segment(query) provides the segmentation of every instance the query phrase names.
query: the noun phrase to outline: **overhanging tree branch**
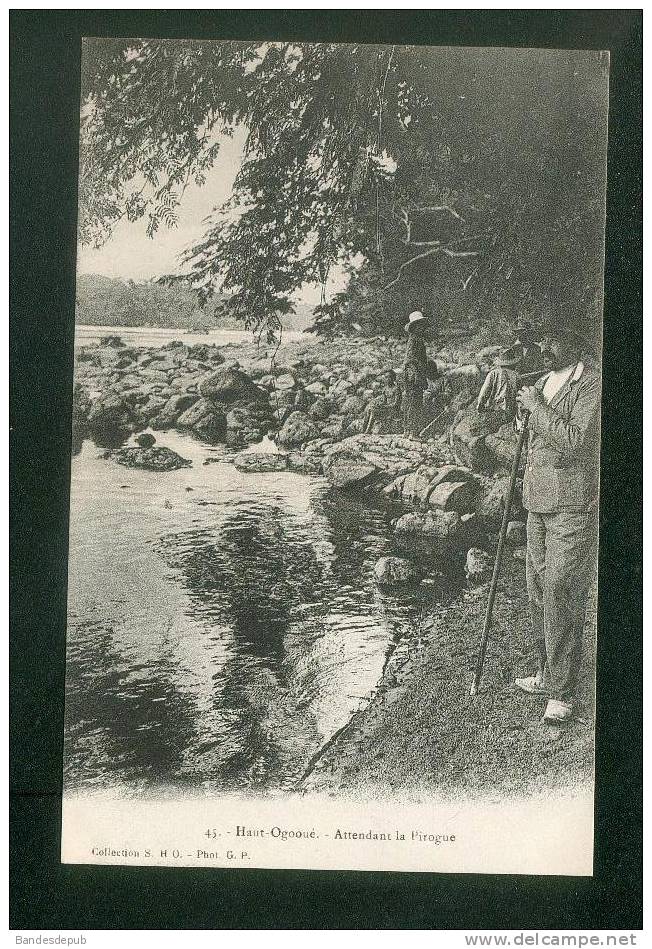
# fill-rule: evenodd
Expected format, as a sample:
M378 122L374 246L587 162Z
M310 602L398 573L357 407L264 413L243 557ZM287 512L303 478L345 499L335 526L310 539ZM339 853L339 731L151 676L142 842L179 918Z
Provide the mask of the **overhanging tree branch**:
M478 251L455 251L451 249L455 246L468 240L478 240L487 236L487 234L470 236L453 241L446 245L438 245L425 252L419 254L400 265L396 278L382 288L384 292L396 285L400 279L404 270L409 266L420 260L441 252L452 257L460 257L477 256L481 253Z

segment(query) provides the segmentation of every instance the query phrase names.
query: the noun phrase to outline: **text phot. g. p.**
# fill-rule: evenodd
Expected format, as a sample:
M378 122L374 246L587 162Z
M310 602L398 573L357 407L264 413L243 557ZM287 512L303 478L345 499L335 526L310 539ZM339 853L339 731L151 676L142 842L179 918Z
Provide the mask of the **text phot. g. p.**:
M609 57L597 51L100 38L83 46L62 858L65 862L357 869L591 875L601 339Z

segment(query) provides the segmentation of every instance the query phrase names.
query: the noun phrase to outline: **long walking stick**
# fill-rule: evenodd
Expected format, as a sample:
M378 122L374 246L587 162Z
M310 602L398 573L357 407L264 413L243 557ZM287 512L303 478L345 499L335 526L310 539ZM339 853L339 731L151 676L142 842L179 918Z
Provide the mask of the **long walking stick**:
M423 438L426 433L439 421L446 415L448 410L446 409L436 417L432 420L421 430L419 434L419 438Z
M482 635L480 640L478 656L470 693L473 697L478 694L486 653L498 579L501 567L504 545L513 499L520 459L527 431L527 417L519 434L510 475L510 479L498 542Z

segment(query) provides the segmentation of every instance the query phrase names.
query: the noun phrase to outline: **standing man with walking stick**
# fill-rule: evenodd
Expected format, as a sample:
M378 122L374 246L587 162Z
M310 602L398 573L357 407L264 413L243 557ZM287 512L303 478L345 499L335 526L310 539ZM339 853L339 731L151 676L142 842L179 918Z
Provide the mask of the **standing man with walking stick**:
M572 716L581 656L583 630L588 593L596 565L599 458L600 375L596 367L583 360L584 341L570 329L552 325L540 345L543 364L549 371L535 385L522 387L517 396L519 405L530 414L522 501L528 512L526 568L536 666L535 674L516 680L516 686L526 693L548 697L544 720L555 723L567 722Z

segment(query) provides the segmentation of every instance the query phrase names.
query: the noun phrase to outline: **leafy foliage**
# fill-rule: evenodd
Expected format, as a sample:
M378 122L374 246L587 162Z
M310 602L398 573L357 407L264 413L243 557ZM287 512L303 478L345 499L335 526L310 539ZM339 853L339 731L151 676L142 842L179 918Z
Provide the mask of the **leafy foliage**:
M601 54L589 52L333 45L231 43L155 40L93 41L85 48L80 231L83 240L102 243L120 218L147 218L149 233L175 224L177 207L188 181L204 182L207 170L219 159L219 136L242 124L248 131L244 156L231 199L209 219L204 238L187 252L171 282L189 282L204 302L217 290L226 294L229 308L254 330L277 329L281 315L292 312L294 291L307 282L324 284L335 266L350 269L348 289L316 309L316 330L335 333L354 323L366 332L396 332L409 308L419 305L445 325L527 315L537 318L561 306L592 319L600 307L607 65Z

